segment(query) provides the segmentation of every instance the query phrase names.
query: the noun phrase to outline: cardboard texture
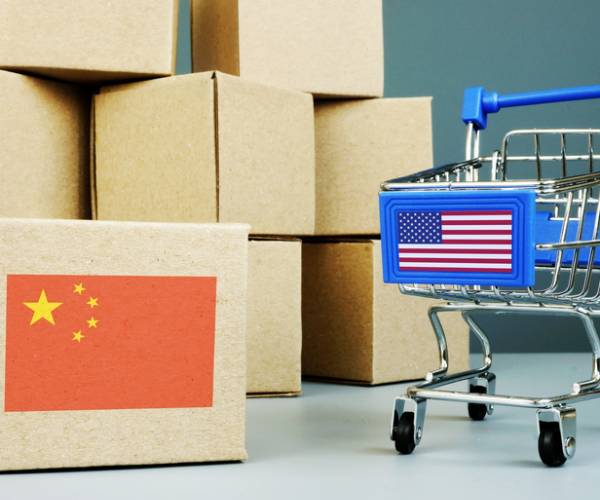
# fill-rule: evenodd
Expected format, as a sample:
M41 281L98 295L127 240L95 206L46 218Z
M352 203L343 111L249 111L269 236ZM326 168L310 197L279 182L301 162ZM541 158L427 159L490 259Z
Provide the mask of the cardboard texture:
M248 364L247 393L254 395L298 395L301 390L301 344L302 340L301 315L301 242L297 240L252 240L249 244L247 355Z
M275 2L271 0L192 0L192 62L194 71L219 70L280 87L297 89L323 97L379 97L383 95L383 80L384 70L383 49L382 0L285 0Z
M104 88L95 98L94 129L95 138L94 193L95 215L99 219L198 222L248 222L253 234L266 235L311 234L314 230L315 183L314 162L314 122L312 100L309 95L294 91L277 89L219 73L209 72Z
M368 384L378 384L423 378L427 372L439 367L438 351L426 310L435 301L401 295L396 286L383 284L380 243L377 239L340 242L311 242L303 244L303 314L303 335L302 368L303 375ZM460 315L440 315L446 332L450 357L450 368L452 372L466 369L469 364L469 342L468 329Z
M0 360L0 470L240 460L245 459L244 435L246 375L245 347L247 251L247 225L158 224L4 219L0 221ZM121 321L116 323L118 303L108 310L112 296L139 290L140 283L145 283L151 305L166 283L178 285L171 289L183 306L171 308L120 307ZM32 394L47 382L40 374L54 375L46 368L63 360L62 367L74 376L57 379L67 392L80 394L86 398L66 400L60 391L38 400L34 408L19 409L17 383ZM138 324L144 312L161 321L195 321L208 326L179 331L194 340L190 346L193 352L214 348L213 365L190 358L172 326L159 332L145 326L142 333ZM103 359L101 345L108 349L113 345L129 345L129 356L119 354L131 373L117 385L90 393L87 384L103 384L97 374L118 369L119 357L113 354ZM135 369L145 362L154 365L170 352L189 357L178 362L164 362L165 380L158 376L142 379ZM68 315L77 311L95 314L96 327L86 326L70 335ZM181 373L196 372L204 382L201 395L175 391L195 380L181 380ZM37 348L45 343L64 354L50 358ZM147 391L138 391L128 383L130 378L148 386ZM199 285L201 295L178 292L179 283L188 291ZM74 282L61 294L56 287L72 277ZM93 345L97 350L90 363L83 363ZM35 368L24 355L37 353ZM50 407L51 396L62 400L61 406ZM129 408L109 398L134 401ZM25 369L30 371L29 386L22 375ZM204 315L188 308L205 307ZM34 411L43 407L56 411Z
M117 2L102 0L62 0L58 1L30 0L3 0L0 4L0 67L20 72L43 75L59 79L77 82L94 83L170 75L174 73L176 54L178 0L130 0Z
M431 97L424 97L321 102L315 104L316 174L316 235L379 235L378 197L379 187L382 181L431 167L433 160L432 146Z
M89 217L88 165L89 161L89 94L73 86L0 70L0 217L72 218L76 219Z

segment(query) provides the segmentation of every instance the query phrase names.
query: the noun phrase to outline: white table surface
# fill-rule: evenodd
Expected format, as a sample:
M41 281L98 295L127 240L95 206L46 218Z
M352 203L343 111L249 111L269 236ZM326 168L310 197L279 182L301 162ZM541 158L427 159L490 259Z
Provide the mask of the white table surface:
M575 458L560 469L547 469L538 459L535 411L498 407L493 416L480 423L468 420L465 405L429 401L423 440L411 456L396 455L388 435L388 426L394 397L402 392L403 385L390 385L374 388L306 382L300 398L254 399L248 401L247 443L250 459L244 463L0 474L0 499L133 499L197 499L201 498L272 499L342 498L347 499L394 498L474 498L488 500L498 498L579 498L585 494L598 499L600 475L600 400L578 404L578 448ZM582 354L505 354L494 357L498 393L520 393L526 395L550 395L568 391L572 382L586 378L591 367L591 356Z

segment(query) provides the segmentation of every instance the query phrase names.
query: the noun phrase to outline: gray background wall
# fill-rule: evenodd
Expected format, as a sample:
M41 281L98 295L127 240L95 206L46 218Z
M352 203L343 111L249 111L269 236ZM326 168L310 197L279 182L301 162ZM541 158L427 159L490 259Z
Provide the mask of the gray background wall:
M385 93L387 97L433 95L434 153L436 164L462 159L464 147L464 128L460 120L462 93L466 86L479 85L500 92L509 92L600 83L600 61L597 49L600 44L598 25L600 2L593 0L508 0L497 1L466 0L384 0L385 68ZM497 351L574 351L587 350L587 341L577 324L558 318L544 321L509 317L500 321L490 318L481 318ZM506 110L492 117L482 143L483 151L497 147L504 132L512 128L543 127L600 127L600 100L593 102L582 102ZM180 0L181 8L177 73L190 72L189 39L189 0ZM416 169L428 167L417 164Z

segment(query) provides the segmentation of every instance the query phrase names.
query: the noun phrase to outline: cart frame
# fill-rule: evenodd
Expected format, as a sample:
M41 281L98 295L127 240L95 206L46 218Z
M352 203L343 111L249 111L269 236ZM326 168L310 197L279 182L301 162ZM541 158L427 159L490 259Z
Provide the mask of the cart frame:
M600 172L595 171L595 162L600 156L594 152L594 140L600 133L597 129L537 129L515 130L505 135L500 149L489 156L480 156L480 132L487 126L487 115L504 107L600 97L600 86L586 87L500 96L480 88L466 89L463 119L467 125L465 155L466 161L432 169L382 183L382 191L535 190L537 207L549 207L554 220L560 221L560 235L557 241L535 245L538 252L553 252L554 264L549 267L536 266L536 272L551 271L550 283L540 288L514 289L490 286L399 284L400 291L404 294L444 300L445 304L431 306L429 314L439 352L440 366L426 375L424 382L408 387L404 395L395 399L390 435L399 453L410 454L423 437L427 399L468 403L470 417L479 421L492 414L495 405L537 409L538 449L542 461L548 466L559 466L574 456L576 448L576 414L573 403L600 397L600 338L592 319L600 315L600 287L598 267L596 249L600 244ZM572 318L581 322L592 352L592 371L589 379L575 383L569 393L546 397L517 396L495 394L496 378L492 371L492 352L489 340L471 313L481 311L496 313L552 315ZM478 368L450 374L447 342L439 314L459 312L483 348L483 364ZM533 154L511 154L508 146L524 137L532 138ZM550 137L558 138L557 151L551 154L542 154L542 143ZM445 390L440 388L461 381L469 381L469 392ZM487 164L491 165L490 180L480 180L480 169ZM569 152L568 145L575 136L581 151ZM533 164L535 175L529 179L524 169ZM546 176L549 167L560 171L553 179ZM590 232L587 221L593 213L591 237L583 238ZM575 238L568 238L571 225L576 225ZM515 164L521 165L515 177Z

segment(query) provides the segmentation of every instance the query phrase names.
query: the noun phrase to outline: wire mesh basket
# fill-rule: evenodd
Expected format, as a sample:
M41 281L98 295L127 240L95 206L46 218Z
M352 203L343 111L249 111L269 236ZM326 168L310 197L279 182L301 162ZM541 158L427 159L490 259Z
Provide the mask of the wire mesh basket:
M427 398L468 402L470 417L479 420L492 413L494 404L538 408L539 455L546 465L562 465L575 451L575 410L566 404L600 395L600 344L593 320L600 311L600 188L600 156L594 152L600 129L539 129L513 130L505 135L499 148L487 156L480 154L480 134L487 124L487 114L506 107L600 97L600 86L506 95L490 93L479 87L466 90L462 117L467 125L466 160L383 182L380 197L380 211L384 281L399 284L401 293L445 300L446 304L432 307L429 314L438 343L441 361L439 369L427 375L424 383L409 388L405 396L396 400L391 434L399 453L411 453L421 439ZM550 398L495 395L495 375L491 373L491 349L484 332L471 315L477 311L510 312L517 314L555 314L577 318L584 326L593 354L592 378L574 385L570 393ZM484 362L481 368L449 375L447 344L438 314L450 311L459 311L483 347ZM463 380L469 380L469 392L445 391L434 388Z

